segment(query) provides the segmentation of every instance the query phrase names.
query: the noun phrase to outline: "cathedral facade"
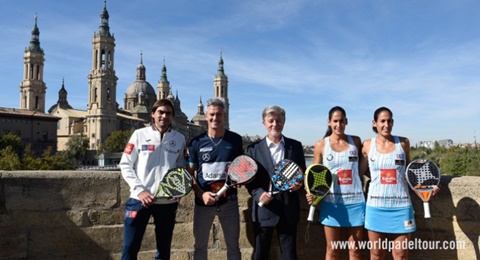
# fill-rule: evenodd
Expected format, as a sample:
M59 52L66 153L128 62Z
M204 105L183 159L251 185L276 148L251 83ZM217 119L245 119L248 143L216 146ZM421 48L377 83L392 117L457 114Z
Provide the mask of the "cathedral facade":
M64 150L69 137L84 134L89 140L89 148L92 152L96 151L112 132L119 130L133 130L151 124L151 107L156 100L166 98L170 99L175 109L175 115L172 126L190 139L206 130L207 124L205 117L203 104L201 98L197 107L197 113L190 121L181 108L181 103L177 91L174 97L167 75L165 60L163 61L162 74L155 90L151 84L146 80L146 69L143 63L143 57L140 53L140 62L136 70L136 80L129 85L124 95L122 109L118 104L116 100L118 78L115 73L115 37L110 33L109 16L105 3L100 16L100 23L98 31L94 33L92 44L92 67L88 76L88 102L86 111L70 107L67 97L67 93L64 81L58 95L58 101L48 111L49 115L61 118L57 125L58 150ZM213 80L213 97L220 97L226 100L227 112L226 128L229 128L228 112L229 108L228 93L228 79L224 72L222 55L221 52L217 71ZM37 98L32 105L31 97L27 95L22 97L21 101L34 107L45 107L45 84L38 83L33 86L37 92L43 92L43 98ZM43 77L43 57L39 57L42 61L40 66L33 68L33 74ZM29 66L26 61L24 66Z

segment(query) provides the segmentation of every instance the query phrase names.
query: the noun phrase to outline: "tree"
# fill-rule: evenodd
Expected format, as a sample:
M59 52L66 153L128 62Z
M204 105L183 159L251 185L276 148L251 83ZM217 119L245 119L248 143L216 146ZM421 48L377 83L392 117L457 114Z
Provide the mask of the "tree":
M66 144L66 152L67 158L73 160L74 164L74 166L78 166L83 159L84 159L86 154L87 154L89 141L87 137L85 135L81 134L82 135L77 135L70 137Z
M25 146L21 138L18 136L14 134L10 133L0 133L0 150L5 148L9 146L13 149L10 151L12 151L16 153L18 158L21 158L23 155L23 151L24 153Z
M133 132L134 131L123 131L119 130L117 131L111 133L111 134L104 142L100 147L98 152L100 153L105 152L122 152L126 146Z
M7 147L0 150L0 169L3 170L20 170L22 166L21 162L18 156L12 147L13 146L7 146Z

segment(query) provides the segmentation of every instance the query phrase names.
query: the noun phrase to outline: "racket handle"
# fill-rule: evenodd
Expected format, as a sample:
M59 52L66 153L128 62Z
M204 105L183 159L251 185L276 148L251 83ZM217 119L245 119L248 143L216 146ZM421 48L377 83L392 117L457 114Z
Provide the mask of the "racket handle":
M216 193L215 198L218 199L223 195L228 188L228 187L229 186L225 185Z
M429 218L432 216L430 215L429 202L427 201L426 200L423 204L424 208L425 218Z
M312 222L313 220L314 222L314 216L316 207L314 207L316 206L312 204L310 207L308 216L307 220Z
M263 207L264 205L264 203L260 202L259 202L256 204L260 207Z

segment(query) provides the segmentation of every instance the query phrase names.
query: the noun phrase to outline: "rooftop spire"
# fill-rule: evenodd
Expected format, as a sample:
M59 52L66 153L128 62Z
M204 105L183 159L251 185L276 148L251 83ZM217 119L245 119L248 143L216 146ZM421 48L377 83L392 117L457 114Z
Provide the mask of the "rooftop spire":
M144 65L143 64L143 54L141 51L140 56L140 63L137 67L137 73L136 80L141 80L145 81L146 79L146 69Z
M222 56L222 50L220 50L220 58L218 64L218 68L216 76L219 77L226 77L225 73L224 72L224 64Z
M35 22L34 27L32 30L32 32L30 44L28 50L31 51L38 51L43 53L43 51L40 46L40 43L39 38L40 32L37 25L37 21L38 17L36 13L34 17L35 18Z
M167 71L165 63L165 57L163 57L163 61L162 74L160 81L164 83L168 83L167 75Z
M109 21L108 23L109 16L108 12L106 8L106 0L104 0L104 7L100 15L101 21L99 28L99 34L102 36L111 36L110 32L109 31Z

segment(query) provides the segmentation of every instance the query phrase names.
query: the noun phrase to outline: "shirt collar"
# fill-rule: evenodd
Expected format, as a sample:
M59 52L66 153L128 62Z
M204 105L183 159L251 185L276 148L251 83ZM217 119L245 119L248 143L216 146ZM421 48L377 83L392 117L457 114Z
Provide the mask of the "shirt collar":
M153 131L157 131L160 132L158 128L157 130L157 128L153 123L151 126ZM171 132L172 128L171 129L171 125L170 125L166 132Z
M265 137L267 144L268 147L271 147L273 145L277 146L277 145L281 144L284 145L285 143L283 135L282 135L281 139L279 143L279 144L276 144L267 137Z

